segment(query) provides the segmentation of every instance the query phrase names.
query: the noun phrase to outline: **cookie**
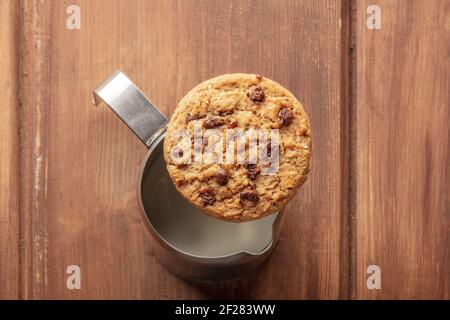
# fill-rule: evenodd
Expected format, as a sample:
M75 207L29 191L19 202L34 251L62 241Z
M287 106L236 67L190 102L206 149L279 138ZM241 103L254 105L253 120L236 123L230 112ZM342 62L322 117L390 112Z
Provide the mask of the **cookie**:
M212 216L223 220L238 222L253 220L278 211L284 207L295 194L297 189L306 179L309 168L311 152L311 130L308 117L299 101L286 89L277 83L259 75L243 74L227 74L206 81L193 88L179 103L170 121L164 143L164 154L169 174L177 190L190 202ZM250 154L257 155L256 161L250 158Z

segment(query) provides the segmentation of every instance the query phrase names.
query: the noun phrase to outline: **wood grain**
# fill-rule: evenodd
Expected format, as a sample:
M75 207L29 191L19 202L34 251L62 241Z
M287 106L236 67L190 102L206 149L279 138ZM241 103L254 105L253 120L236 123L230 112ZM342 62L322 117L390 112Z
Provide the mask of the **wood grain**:
M2 122L0 126L0 299L17 299L19 295L19 211L19 145L18 132L19 128L18 117L18 83L17 79L18 73L18 58L17 54L18 46L17 36L18 30L18 3L9 1L1 1L0 6L0 72L1 76L0 83L0 118Z
M141 1L102 0L26 1L0 1L0 119L0 298L49 299L184 299L217 298L316 299L354 298L365 299L450 298L450 238L449 105L450 2L446 0L425 1L283 0L220 1L196 0ZM109 109L91 106L91 91L117 68L122 70L170 117L182 96L197 83L220 74L234 72L262 73L290 89L303 103L311 119L313 131L313 160L310 177L288 208L286 224L278 247L262 270L248 279L199 285L182 281L165 270L156 260L153 241L142 224L135 196L138 169L147 150ZM382 30L366 29L367 6L375 4L381 7ZM66 289L66 267L77 264L81 269L81 290ZM81 7L81 30L66 29L67 7L75 3ZM366 268L373 264L381 267L382 290L368 290Z
M65 26L67 1L23 1L21 14L23 26L21 71L23 106L21 185L22 239L24 243L21 287L24 298L245 298L348 298L348 254L346 205L347 181L345 170L345 104L342 98L343 33L340 24L342 1L283 1L283 6L273 1L75 1L81 8L81 30L67 30ZM310 115L314 133L313 167L309 180L289 207L286 227L278 248L263 270L249 279L199 287L185 282L173 276L160 266L153 255L152 240L143 228L136 207L135 185L138 168L147 150L107 108L95 108L90 104L92 90L116 69L123 69L167 115L171 115L179 99L198 82L223 73L236 72L261 73L278 81L297 95ZM72 264L80 265L82 272L82 290L66 290L66 267Z
M375 3L380 6L382 14L382 30L370 30L366 28L367 8L374 1L356 1L356 83L354 104L356 141L355 163L356 175L356 213L355 217L356 287L354 294L356 298L412 299L416 298L425 299L433 298L450 299L450 254L449 250L450 210L448 197L450 192L449 116L450 96L449 76L450 28L450 2L445 0L427 1L394 1L380 0ZM382 290L368 290L366 286L366 267L372 264L381 266Z

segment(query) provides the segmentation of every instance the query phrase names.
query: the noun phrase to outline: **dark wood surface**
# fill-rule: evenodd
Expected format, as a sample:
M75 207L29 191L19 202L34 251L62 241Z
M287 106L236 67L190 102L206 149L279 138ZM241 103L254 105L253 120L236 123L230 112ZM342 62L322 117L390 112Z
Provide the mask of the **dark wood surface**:
M449 61L450 43L450 1L376 1L382 11L382 30L368 30L364 25L367 16L366 9L373 1L356 1L357 34L356 43L355 106L353 123L356 132L355 155L355 186L356 208L355 214L356 284L355 297L360 298L410 299L419 298L450 298L450 170L449 138L450 108L450 65ZM367 290L365 285L366 269L371 263L380 266L382 275L382 290Z
M8 1L1 1L0 6L0 72L1 76L0 83L0 117L1 121L0 130L0 299L17 298L19 293L19 175L19 147L18 130L19 126L18 111L18 64L16 35L18 31L18 5Z
M449 1L376 1L382 10L382 30L366 29L367 1L298 0L272 1L83 1L1 2L0 45L1 94L0 197L0 297L33 299L70 298L144 298L148 299L219 298L315 299L382 298L450 298L450 259L449 253L450 211L447 197L450 190L449 165ZM122 69L164 113L170 117L181 97L194 85L216 75L233 72L261 73L289 88L303 103L311 119L313 131L313 160L309 179L289 205L286 222L279 245L263 270L246 279L199 286L188 283L167 272L155 259L152 240L141 223L135 192L138 169L147 149L109 109L91 106L91 91L116 69ZM366 286L366 267L372 264L381 266L382 290L369 290ZM81 9L81 30L66 29L67 5L76 3ZM70 265L81 266L81 290L66 289L66 268Z

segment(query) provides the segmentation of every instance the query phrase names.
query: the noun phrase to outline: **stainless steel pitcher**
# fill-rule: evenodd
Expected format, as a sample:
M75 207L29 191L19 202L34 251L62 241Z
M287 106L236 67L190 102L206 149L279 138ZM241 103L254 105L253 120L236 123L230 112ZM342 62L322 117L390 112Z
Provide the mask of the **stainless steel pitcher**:
M94 91L94 102L97 106L102 101L111 108L149 149L142 163L137 182L137 198L141 209L143 224L157 242L157 258L165 267L177 275L188 280L208 281L238 278L257 270L270 254L274 247L282 225L282 212L267 216L258 220L239 223L221 221L205 214L182 197L174 187L166 169L163 153L163 144L168 120L121 71L117 71Z

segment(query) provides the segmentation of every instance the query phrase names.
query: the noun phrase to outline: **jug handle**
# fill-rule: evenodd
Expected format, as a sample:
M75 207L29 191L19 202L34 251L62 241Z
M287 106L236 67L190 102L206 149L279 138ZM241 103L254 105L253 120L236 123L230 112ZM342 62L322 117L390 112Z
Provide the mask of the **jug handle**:
M160 135L165 129L168 120L158 109L139 89L124 73L118 70L109 78L96 89L93 93L93 103L97 106L103 102L113 110L119 117L135 134L148 148L154 138Z

